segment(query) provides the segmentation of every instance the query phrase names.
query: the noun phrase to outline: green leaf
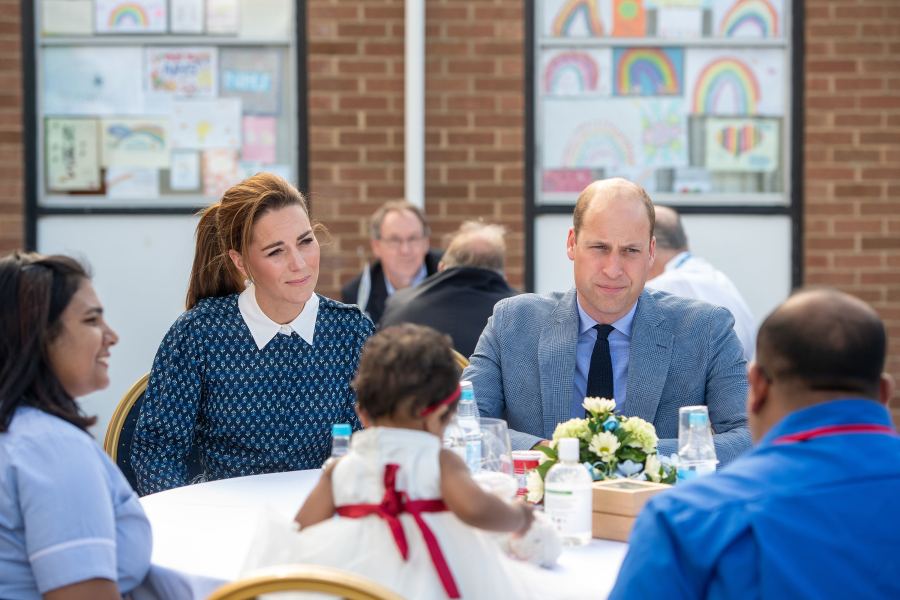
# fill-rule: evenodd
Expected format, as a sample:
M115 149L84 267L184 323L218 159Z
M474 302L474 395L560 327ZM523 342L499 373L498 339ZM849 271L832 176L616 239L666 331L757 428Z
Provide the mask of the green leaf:
M557 461L555 457L549 460L548 460L541 464L535 469L539 474L542 480L546 478L546 474L551 467L556 464Z

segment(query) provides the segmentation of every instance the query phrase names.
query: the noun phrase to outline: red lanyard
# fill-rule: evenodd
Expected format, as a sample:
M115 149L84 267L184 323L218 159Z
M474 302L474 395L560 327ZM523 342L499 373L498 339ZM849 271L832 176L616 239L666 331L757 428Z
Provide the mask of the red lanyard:
M772 444L787 444L807 441L815 438L846 434L878 434L896 436L897 432L893 428L883 425L860 423L862 424L853 424L826 426L777 437Z

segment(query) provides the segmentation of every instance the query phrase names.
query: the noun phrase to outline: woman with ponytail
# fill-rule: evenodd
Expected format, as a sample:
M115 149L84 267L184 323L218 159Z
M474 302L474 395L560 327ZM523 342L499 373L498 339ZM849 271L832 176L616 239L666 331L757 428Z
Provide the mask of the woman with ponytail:
M197 228L196 250L186 300L187 311L178 318L162 341L152 367L147 392L136 427L131 459L140 494L152 493L198 481L319 467L329 455L331 424L342 421L360 427L354 410L355 396L350 386L364 341L374 332L372 322L356 308L315 294L321 252L304 198L290 183L273 174L260 173L228 189L221 201L204 210ZM188 473L192 450L199 455L201 474Z

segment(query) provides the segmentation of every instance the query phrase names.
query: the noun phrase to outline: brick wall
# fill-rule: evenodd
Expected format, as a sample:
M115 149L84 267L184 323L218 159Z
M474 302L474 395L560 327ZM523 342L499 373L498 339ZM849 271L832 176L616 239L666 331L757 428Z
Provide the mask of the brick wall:
M356 274L369 254L366 219L380 203L404 196L404 58L404 0L371 0L353 5L335 0L309 0L308 7L310 174L314 217L324 222L333 234L333 242L324 249L319 289L327 295L338 295L340 284ZM434 230L433 245L441 245L445 234L455 229L463 219L477 217L504 224L509 230L510 264L508 275L515 285L523 285L523 190L522 185L524 106L523 93L522 3L499 0L429 0L426 9L426 210Z
M22 247L24 243L24 204L22 130L22 98L20 1L0 0L0 255Z
M900 383L900 3L895 0L806 0L806 68L805 251L806 283L833 285L854 294L875 306L887 324L889 335L888 369ZM894 420L900 425L900 393L894 393Z

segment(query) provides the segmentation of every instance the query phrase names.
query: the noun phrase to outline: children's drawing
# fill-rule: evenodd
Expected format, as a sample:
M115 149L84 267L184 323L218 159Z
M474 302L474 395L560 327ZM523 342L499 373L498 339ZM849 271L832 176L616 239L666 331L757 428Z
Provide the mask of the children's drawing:
M147 90L152 94L180 97L212 97L216 96L217 51L216 47L149 47L146 51L145 69Z
M238 0L206 0L206 32L209 34L237 34L239 26L239 9ZM253 6L248 1L247 6Z
M643 0L613 0L613 24L612 35L615 37L642 37L647 34L646 27L646 14Z
M611 49L600 49L598 50L569 50L545 53L543 57L542 88L546 95L557 96L584 95L609 95L611 75Z
M172 33L191 33L200 34L204 32L204 0L170 0L170 25Z
M203 151L202 157L203 185L203 192L206 197L220 198L227 189L242 179L242 173L240 169L236 150L217 148Z
M660 167L684 166L688 164L687 121L682 99L663 100L659 99L646 99L640 103L641 134L640 138L643 158L641 164L645 166Z
M220 56L220 75L219 80L220 96L241 98L244 114L260 114L273 115L278 114L281 100L281 61L279 52L271 49L222 49Z
M277 139L276 126L276 121L275 117L253 116L243 116L243 145L241 155L242 161L255 162L268 164L276 162L276 143Z
M654 96L681 95L683 87L683 73L684 51L680 48L614 48L613 61L615 66L614 77L614 93L618 96Z
M607 169L613 166L638 164L642 160L640 138L640 114L635 101L628 99L608 99L601 98L588 100L545 100L542 117L543 149L543 165L545 169L564 168L600 168Z
M114 0L95 0L95 29L97 33L165 33L167 26L167 0L132 0L128 1Z
M542 171L542 179L541 188L544 193L579 193L593 181L604 177L604 173L603 169L580 168L559 168L557 169L546 169Z
M45 122L45 145L47 185L49 191L97 191L100 187L100 176L97 120L91 119L70 119L48 118Z
M604 27L600 7L600 0L544 0L544 30L546 34L555 37L599 37L604 35Z
M711 171L746 172L771 172L776 170L778 166L780 139L779 132L779 121L775 119L731 119L709 118L706 122L706 168Z
M686 86L691 94L691 113L698 114L733 116L770 115L779 116L783 114L783 104L784 54L776 49L740 50L727 51L708 49L692 49L687 53Z
M238 149L241 145L241 100L236 98L225 98L216 100L189 100L173 102L173 110L172 145L177 148L201 149L210 148L229 148Z
M102 136L102 166L145 167L161 168L169 165L168 119L154 119L121 118L117 119L105 119L101 122Z
M45 47L42 52L43 113L55 115L108 115L143 114L144 106L141 73L135 66L141 64L142 56L140 48L128 46L116 47L115 53L104 47Z
M159 197L159 170L150 168L130 167L108 167L105 174L106 196L113 199L132 199L151 200Z
M725 37L764 38L781 37L781 16L783 9L782 0L737 0L731 3L723 2L716 2L713 7L713 18L716 25L716 34Z
M174 191L198 191L200 187L200 157L198 151L184 150L177 150L172 152L169 174L169 186Z

